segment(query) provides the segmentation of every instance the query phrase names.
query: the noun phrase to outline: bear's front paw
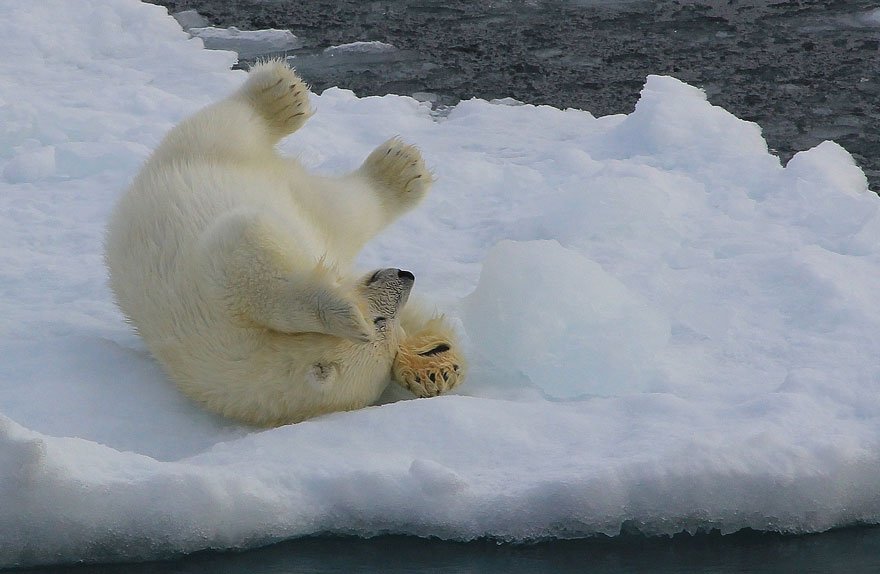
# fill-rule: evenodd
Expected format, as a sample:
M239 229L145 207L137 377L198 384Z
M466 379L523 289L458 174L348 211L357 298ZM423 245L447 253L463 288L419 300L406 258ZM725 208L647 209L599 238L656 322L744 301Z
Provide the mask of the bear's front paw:
M410 145L395 137L378 146L367 158L361 167L361 171L373 184L378 186L380 192L388 194L391 201L408 208L414 205L425 196L433 181L433 176L427 168L420 152L415 146Z
M453 389L463 381L465 373L465 362L449 329L437 327L442 326L442 319L429 324L421 331L401 342L392 370L394 381L406 388L419 397L430 397L440 395Z
M325 294L317 296L316 313L324 327L326 333L339 337L362 343L371 341L375 336L375 327L369 323L365 317L366 308L355 301L342 298L334 294Z
M308 87L298 75L281 60L271 60L257 64L251 68L247 81L242 89L242 93L264 119L277 136L282 137L299 129L312 114Z

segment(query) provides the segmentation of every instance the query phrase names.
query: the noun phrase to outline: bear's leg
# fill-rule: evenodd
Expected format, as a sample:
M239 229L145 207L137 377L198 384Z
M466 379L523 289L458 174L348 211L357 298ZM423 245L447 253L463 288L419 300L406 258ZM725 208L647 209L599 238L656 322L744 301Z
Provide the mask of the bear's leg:
M407 144L395 137L378 146L366 159L356 173L368 181L377 197L379 205L385 210L386 224L417 205L426 195L434 179L432 174L427 168L419 150L414 146Z
M272 60L258 64L251 68L246 82L235 96L248 103L264 121L269 132L272 144L300 128L313 113L310 106L308 87L297 74L281 60Z
M224 162L257 159L263 161L268 153L274 153L274 147L280 139L301 127L312 113L307 85L283 62L275 60L259 64L253 67L244 85L232 95L207 107L179 124L166 138L154 154L153 162L179 162L185 158L194 157L200 161L212 159Z
M399 345L399 350L392 366L392 379L397 383L419 397L435 396L451 390L460 384L464 378L466 365L455 332L442 316L430 314L415 306L407 306L402 313L401 322L405 335Z
M364 286L355 280L348 281L322 262L297 257L298 249L290 233L284 233L280 225L263 214L233 212L216 221L199 240L204 277L212 286L209 292L218 293L221 302L237 320L286 333L322 333L362 342L372 341L376 334L375 327L369 319L370 309Z

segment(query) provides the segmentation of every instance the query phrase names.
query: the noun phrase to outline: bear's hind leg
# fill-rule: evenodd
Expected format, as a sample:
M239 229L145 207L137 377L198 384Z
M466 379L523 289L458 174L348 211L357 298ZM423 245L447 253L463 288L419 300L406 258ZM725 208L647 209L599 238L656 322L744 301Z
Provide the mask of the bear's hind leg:
M269 132L275 142L299 129L313 113L310 106L308 87L298 75L281 60L272 60L256 64L250 71L247 80L237 95L253 107L265 122Z
M392 377L395 382L419 397L436 396L454 389L464 380L466 365L455 333L444 317L431 315L416 306L409 306L404 309L401 319L401 325L406 335L399 345L399 349L392 366Z

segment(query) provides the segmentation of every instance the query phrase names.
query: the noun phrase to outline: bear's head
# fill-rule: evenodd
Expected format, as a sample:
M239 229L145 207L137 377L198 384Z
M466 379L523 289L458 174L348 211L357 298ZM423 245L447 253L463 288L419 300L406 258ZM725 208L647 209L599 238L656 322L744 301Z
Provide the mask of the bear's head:
M378 269L364 277L361 286L361 291L368 303L370 317L378 332L384 332L389 322L396 320L407 301L415 280L414 276L411 272L394 268Z

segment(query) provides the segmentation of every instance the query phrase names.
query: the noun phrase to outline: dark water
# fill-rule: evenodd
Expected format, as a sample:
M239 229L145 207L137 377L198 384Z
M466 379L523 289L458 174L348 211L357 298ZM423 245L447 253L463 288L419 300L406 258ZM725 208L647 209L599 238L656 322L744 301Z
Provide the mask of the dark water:
M61 572L71 574L249 574L294 573L302 574L361 573L405 574L413 572L495 574L530 574L583 572L593 574L731 574L735 573L774 574L866 574L880 572L880 527L839 530L819 535L801 536L782 536L751 531L725 536L714 534L695 536L680 535L672 538L647 538L639 536L553 542L533 545L501 545L491 542L454 543L396 536L389 536L366 540L354 538L314 538L288 542L258 550L239 553L201 553L175 561L28 570L33 573Z
M850 151L868 175L872 190L880 188L880 17L872 23L866 14L880 5L876 0L718 0L711 1L661 0L497 0L485 3L466 0L371 1L293 0L149 0L175 10L196 9L216 25L246 29L287 28L306 42L294 64L318 92L336 84L362 95L429 93L439 104L451 104L465 97L497 98L512 97L528 103L581 108L598 115L631 112L647 74L669 74L706 90L711 102L762 126L770 147L786 161L794 153L832 138ZM401 49L395 55L368 58L366 64L310 57L319 48L355 41L380 40Z

